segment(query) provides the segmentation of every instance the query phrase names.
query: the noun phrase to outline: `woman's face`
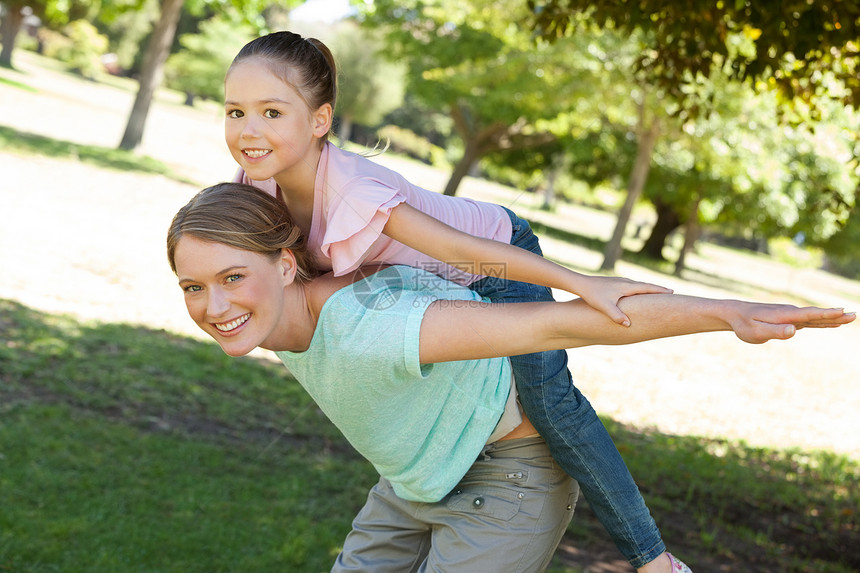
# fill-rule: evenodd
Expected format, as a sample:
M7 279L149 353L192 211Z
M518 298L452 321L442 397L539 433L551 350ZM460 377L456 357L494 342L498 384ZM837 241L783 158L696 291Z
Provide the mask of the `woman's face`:
M274 260L261 254L184 235L178 242L175 252L176 271L189 315L201 329L214 338L229 356L242 356L257 347L276 349L280 333L279 326L284 313L284 287L293 280L285 270L282 259Z

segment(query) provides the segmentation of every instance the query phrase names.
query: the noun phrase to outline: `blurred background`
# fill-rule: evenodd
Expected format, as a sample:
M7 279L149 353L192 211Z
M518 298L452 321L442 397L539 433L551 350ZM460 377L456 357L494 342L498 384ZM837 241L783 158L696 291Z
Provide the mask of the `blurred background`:
M285 29L322 39L336 55L340 81L335 143L373 156L429 190L501 203L533 222L548 257L581 272L614 274L670 286L680 293L856 309L860 304L860 113L860 6L835 0L807 3L712 2L693 8L653 1L583 2L576 0L289 2L186 0L0 1L0 258L7 272L0 284L0 503L0 569L20 571L326 571L374 475L330 426L265 352L232 362L194 331L164 257L164 234L172 214L203 186L231 178L236 167L223 142L223 75L240 46L260 34ZM860 429L856 324L833 331L802 331L791 341L749 347L726 333L570 352L573 375L609 427L671 545L697 571L860 571ZM553 566L555 571L629 571L583 501Z

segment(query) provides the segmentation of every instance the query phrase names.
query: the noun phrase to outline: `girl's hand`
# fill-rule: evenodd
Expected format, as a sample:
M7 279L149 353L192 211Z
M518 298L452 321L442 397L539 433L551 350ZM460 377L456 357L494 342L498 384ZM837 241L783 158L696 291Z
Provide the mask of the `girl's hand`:
M840 308L831 308L827 309L815 307L798 308L792 305L752 303L742 303L737 315L729 320L729 324L740 340L753 344L760 344L772 339L789 339L801 328L833 328L852 322L856 317L855 313L846 313Z
M590 306L608 317L614 322L626 327L630 326L630 319L618 306L618 302L625 297L640 294L672 294L673 290L653 284L641 282L619 277L591 276L580 275L584 280L579 281L575 293L579 296Z

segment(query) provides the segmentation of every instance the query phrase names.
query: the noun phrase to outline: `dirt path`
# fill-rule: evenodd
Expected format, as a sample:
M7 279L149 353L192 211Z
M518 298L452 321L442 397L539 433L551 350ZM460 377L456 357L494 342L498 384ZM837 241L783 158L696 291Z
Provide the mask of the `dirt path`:
M860 426L855 417L860 408L860 385L855 383L860 327L853 325L837 331L803 331L792 341L749 346L724 332L617 348L589 348L570 353L575 379L600 413L626 423L657 428L660 432L738 438L753 444L827 449L860 458ZM0 295L46 311L72 313L89 320L130 322L198 336L184 311L179 291L164 259L164 232L172 215L198 188L156 176L99 169L72 161L0 153L0 216L0 259L7 274L0 283ZM0 83L0 123L18 129L82 143L114 147L121 137L133 93L41 69L29 59L18 58L24 73L0 70L0 76L38 88L37 94ZM689 262L693 269L725 278L719 288L658 275L622 262L618 274L664 284L686 294L764 299L860 308L860 284L811 270L794 270L759 257L707 246ZM194 110L168 102L155 105L146 128L143 152L167 162L189 178L204 184L231 177L234 167L221 138L221 117L216 107ZM600 254L545 239L546 255L589 273L599 266ZM569 206L550 217L606 237L611 231L612 217ZM467 180L462 193L522 208L530 198L475 180ZM382 157L428 188L441 189L445 176L421 166ZM722 288L740 282L741 291Z

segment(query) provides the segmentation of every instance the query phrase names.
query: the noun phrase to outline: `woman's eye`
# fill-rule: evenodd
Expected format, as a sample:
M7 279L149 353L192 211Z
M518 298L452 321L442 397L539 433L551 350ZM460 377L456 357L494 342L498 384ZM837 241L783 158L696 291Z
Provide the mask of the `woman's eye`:
M243 276L239 274L234 274L226 277L226 281L227 283L231 283L237 281Z
M231 118L236 119L240 118L244 116L243 112L239 110L234 109L232 110L228 110L227 113L227 117Z
M198 285L190 285L183 288L183 291L187 293L199 292L199 291L203 289Z
M268 109L264 112L263 116L269 119L275 119L281 116L282 115L279 111L272 109Z

